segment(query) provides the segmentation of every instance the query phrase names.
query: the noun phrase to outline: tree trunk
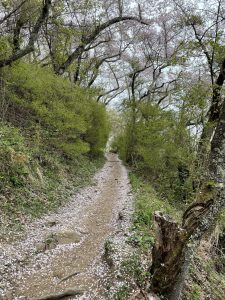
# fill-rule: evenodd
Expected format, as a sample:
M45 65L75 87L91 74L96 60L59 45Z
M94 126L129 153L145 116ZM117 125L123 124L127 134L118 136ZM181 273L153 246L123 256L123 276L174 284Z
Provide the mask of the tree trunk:
M206 125L203 129L203 130L199 144L199 156L204 158L206 154L210 152L209 151L208 149L216 126L220 116L220 112L222 103L223 102L221 98L221 90L224 83L225 77L225 59L224 59L221 65L220 72L216 81L216 82L212 88L213 89L212 102L207 115L208 115L208 121Z
M196 197L196 202L189 206L183 215L183 222L180 226L168 217L158 213L155 214L155 220L157 227L157 233L156 242L152 251L152 256L153 262L150 271L152 275L151 288L155 293L162 295L167 299L172 300L179 300L190 260L191 253L197 246L204 235L215 223L218 216L225 204L225 190L224 186L225 178L225 104L221 107L220 117L211 144L211 150L209 160L208 176L205 181L200 193Z
M131 110L131 116L129 132L129 138L126 156L126 162L131 162L133 166L134 164L135 166L134 152L134 148L136 141L136 133L135 135L136 129L136 106L137 108L135 93L135 82L137 77L137 73L135 71L132 75L131 88L131 96L130 100Z
M155 221L157 228L157 233L156 242L153 248L152 253L152 260L153 262L151 267L150 272L152 276L151 286L151 290L156 293L161 295L166 296L170 295L172 291L174 286L176 285L179 274L181 274L182 270L185 260L185 245L187 238L187 233L175 222L168 216L164 216L157 211L155 214Z

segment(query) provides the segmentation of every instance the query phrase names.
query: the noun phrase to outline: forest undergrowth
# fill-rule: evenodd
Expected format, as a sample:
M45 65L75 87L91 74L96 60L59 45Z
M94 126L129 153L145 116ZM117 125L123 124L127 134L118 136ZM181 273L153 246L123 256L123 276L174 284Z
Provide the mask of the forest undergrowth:
M152 260L151 254L152 248L155 242L156 233L154 221L154 212L159 211L172 217L175 221L180 222L182 217L182 210L180 206L173 206L170 201L165 201L145 177L140 175L139 171L131 170L129 175L135 202L135 211L133 217L133 224L128 241L134 248L135 254L130 256L130 258L124 262L122 271L128 283L123 286L118 291L115 298L121 300L129 299L132 290L142 289L146 291L151 279L148 268ZM211 232L201 243L198 251L194 253L190 267L189 274L184 289L182 300L195 300L210 299L221 300L224 298L225 284L225 258L223 252L223 241L221 241L220 229L224 227L222 215L220 219L220 224L216 231ZM164 297L159 295L160 299L164 299Z
M63 204L78 188L90 183L91 177L104 162L104 148L107 140L109 128L105 108L94 101L95 91L91 90L73 87L67 80L59 78L50 71L41 69L37 66L24 63L19 63L1 74L1 78L4 89L4 93L1 104L2 105L0 131L0 190L1 194L0 209L1 214L0 236L8 239L12 230L18 232L22 229L24 224L34 217L39 217Z

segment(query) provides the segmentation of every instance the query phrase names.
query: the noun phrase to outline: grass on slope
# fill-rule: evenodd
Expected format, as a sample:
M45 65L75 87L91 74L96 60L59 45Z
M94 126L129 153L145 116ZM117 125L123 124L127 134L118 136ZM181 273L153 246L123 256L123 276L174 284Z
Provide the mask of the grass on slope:
M155 211L161 211L169 215L175 219L175 220L179 220L180 216L180 212L168 202L159 198L152 186L146 181L135 174L131 172L130 175L130 181L132 186L132 190L134 194L135 200L134 228L133 243L139 245L144 251L144 249L148 250L154 242L154 231L153 216Z
M113 296L113 299L118 300L125 300L129 299L131 293L141 288L144 290L150 279L148 269L151 263L151 250L154 243L155 235L153 217L155 211L160 210L178 220L180 215L179 211L172 207L170 203L163 200L157 195L150 183L131 171L129 175L130 180L135 203L135 209L133 217L133 224L128 237L128 242L133 246L133 250L127 259L122 262L120 272L122 279L121 285Z
M155 234L154 229L153 218L154 212L159 210L170 216L179 222L182 212L178 210L176 206L172 206L171 202L160 199L155 191L148 182L134 173L130 172L130 180L135 199L135 209L132 232L129 241L134 245L135 250L128 260L124 262L124 274L127 276L129 284L122 286L120 290L116 293L115 299L124 300L129 299L129 292L137 287L141 287L145 288L150 279L148 269L151 263L151 250L154 243ZM224 299L225 287L225 256L218 247L218 242L213 245L211 238L216 235L212 231L212 235L205 238L202 242L191 263L189 275L186 282L184 293L182 300L201 300L205 299L220 300ZM221 253L218 255L218 250Z
M19 230L23 228L23 224L35 217L38 217L56 208L65 202L78 188L88 184L92 176L103 163L104 159L100 158L91 160L86 156L81 156L70 159L51 149L46 149L43 143L39 143L37 136L26 137L21 130L5 123L1 123L0 126L0 239L9 238L10 232Z

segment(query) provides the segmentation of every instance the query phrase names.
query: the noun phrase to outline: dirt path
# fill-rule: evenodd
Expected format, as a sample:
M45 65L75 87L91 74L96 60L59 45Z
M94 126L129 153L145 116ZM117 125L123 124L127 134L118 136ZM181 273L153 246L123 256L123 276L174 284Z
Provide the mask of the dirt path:
M96 184L83 189L65 206L60 208L57 212L27 226L26 233L26 238L22 241L9 245L0 245L0 293L2 292L0 299L39 299L51 294L59 294L69 290L79 294L68 299L101 299L100 295L104 293L105 283L107 279L107 266L103 260L104 242L111 236L117 236L115 240L121 249L121 253L125 251L124 236L130 224L130 217L132 210L132 202L126 169L116 155L109 153L105 164L102 170L96 174L95 179Z

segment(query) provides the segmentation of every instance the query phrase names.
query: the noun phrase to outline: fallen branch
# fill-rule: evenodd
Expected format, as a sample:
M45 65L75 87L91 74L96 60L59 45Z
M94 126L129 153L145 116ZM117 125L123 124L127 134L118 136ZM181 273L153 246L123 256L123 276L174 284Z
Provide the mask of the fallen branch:
M65 281L70 278L79 274L81 273L79 272L75 272L61 279L58 283L59 284Z

